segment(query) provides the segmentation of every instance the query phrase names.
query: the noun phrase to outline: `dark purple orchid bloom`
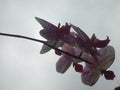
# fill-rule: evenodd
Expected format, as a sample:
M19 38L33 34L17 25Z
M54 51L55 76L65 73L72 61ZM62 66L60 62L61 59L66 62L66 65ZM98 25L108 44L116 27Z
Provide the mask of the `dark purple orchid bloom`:
M96 59L96 55L99 55L97 49L95 48L101 48L106 47L110 40L109 41L109 37L108 36L106 40L100 40L96 38L95 34L94 33L91 39L80 29L80 28L75 26L71 24L71 27L77 32L76 37L76 43L79 48L84 51L89 53L95 57Z
M74 45L75 44L75 40L76 40L74 36L70 31L71 26L66 23L66 24L60 27L60 23L59 22L58 26L56 26L52 24L47 21L44 20L37 17L34 18L42 25L43 29L41 30L40 31L40 35L49 41L46 42L49 42L47 43L56 47L60 47L65 43L63 42L70 44L70 45ZM48 52L51 48L45 45L43 45L43 47L41 51L42 54Z
M115 76L113 71L107 70L112 64L114 62L115 56L115 52L113 47L112 46L108 46L104 48L103 48L98 51L100 55L98 57L97 55L98 61L95 61L93 57L90 55L87 56L87 57L92 64L86 64L86 65L83 71L81 76L82 80L83 83L90 86L94 85L97 81L99 79L100 75L104 75L107 80L113 80Z
M72 63L76 72L82 73L81 77L83 83L90 86L94 85L97 81L99 79L100 75L104 75L104 77L108 80L113 80L115 76L113 71L109 70L107 70L112 64L114 62L115 56L115 52L113 47L111 46L107 46L110 41L108 36L106 40L99 40L94 33L90 39L80 28L73 25L72 24L68 25L67 23L64 25L60 27L60 24L57 25L59 26L56 26L44 20L37 17L34 18L40 23L43 28L44 29L40 30L40 35L46 39L47 39L46 43L52 46L57 48L61 47L63 51L67 52L75 56L81 56L79 57L89 61L92 64L85 63L85 67L83 68L84 67L80 64L79 63L83 61L79 59L77 59L71 56L56 50L55 51L56 54L58 55L62 55L56 64L56 71L63 74L64 73L66 72L71 65ZM47 52L52 49L51 48L45 45L42 46L41 52L42 54ZM70 31L71 27L75 30L76 33ZM98 50L97 48L102 48ZM82 51L82 56L81 54Z

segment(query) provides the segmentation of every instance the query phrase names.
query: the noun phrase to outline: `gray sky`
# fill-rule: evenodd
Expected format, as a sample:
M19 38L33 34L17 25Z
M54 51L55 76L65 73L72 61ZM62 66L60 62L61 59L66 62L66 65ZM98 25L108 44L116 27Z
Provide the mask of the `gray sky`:
M90 37L94 32L99 38L104 39L108 36L109 36L111 40L110 45L114 45L116 52L116 57L115 61L111 67L109 68L114 71L116 75L116 78L112 81L105 80L102 76L95 85L91 87L87 86L82 83L81 82L81 78L80 74L75 72L72 67L64 74L63 75L56 72L55 66L56 62L59 58L58 56L55 56L53 51L50 51L49 53L42 55L39 54L42 44L40 43L33 42L26 40L4 37L0 36L0 90L113 90L115 87L120 85L120 67L119 62L120 64L119 58L120 48L119 50L120 40L120 4L120 0L0 0L0 32L3 32L23 35L40 39L44 40L39 34L39 29L40 31L41 27L38 22L33 17L37 16L44 19L49 21L56 25L60 22L63 24L66 22L72 23L75 25L80 26L78 27L82 28Z

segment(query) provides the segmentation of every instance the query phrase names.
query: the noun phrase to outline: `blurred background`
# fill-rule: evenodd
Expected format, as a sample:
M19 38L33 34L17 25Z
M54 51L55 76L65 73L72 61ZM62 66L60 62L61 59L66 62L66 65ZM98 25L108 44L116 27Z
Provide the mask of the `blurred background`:
M76 73L72 67L64 74L60 74L56 72L55 65L59 57L55 55L53 50L43 55L40 54L40 50L42 45L43 44L27 40L12 38L8 37L0 36L0 90L112 90L120 85L120 63L119 59L120 47L119 49L120 41L120 0L0 0L0 32L16 34L32 37L39 39L44 40L39 34L39 30L43 28L39 24L34 17L36 16L46 20L56 25L60 22L63 24L66 22L71 23L78 26L82 29L87 33L90 38L94 32L98 38L102 39L106 39L106 35L112 40L109 44L114 46L116 52L116 56L115 61L109 69L113 70L117 77L113 80L105 80L105 78L101 76L97 83L91 87L84 85L81 81L81 77L80 73Z

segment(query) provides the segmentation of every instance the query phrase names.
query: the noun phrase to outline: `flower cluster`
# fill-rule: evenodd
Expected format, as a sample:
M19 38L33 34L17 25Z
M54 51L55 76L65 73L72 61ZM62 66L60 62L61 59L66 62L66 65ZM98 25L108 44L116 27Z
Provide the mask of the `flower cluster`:
M56 66L56 71L63 74L64 73L68 70L68 68L72 65L76 72L82 73L81 74L81 78L83 83L90 86L94 85L97 81L99 79L100 75L102 75L108 80L113 80L115 76L113 71L107 69L113 64L115 57L115 52L113 47L108 45L108 44L110 41L108 36L107 39L103 40L99 40L94 33L90 39L79 27L78 27L72 24L70 24L66 23L65 25L61 26L60 27L60 23L56 26L52 24L45 20L35 17L36 20L40 23L43 28L44 29L40 30L40 35L46 39L47 40L46 43L52 46L50 47L46 45L43 45L41 50L40 53L43 54L51 50L51 47L60 48L63 52L61 52L55 49L55 53L56 55L60 55L60 59L57 61ZM82 59L86 60L90 63L86 63L85 61L85 66L83 67L80 63L84 61ZM70 54L70 55L63 53L66 52ZM79 58L72 57L75 56ZM70 29L72 28L73 30Z

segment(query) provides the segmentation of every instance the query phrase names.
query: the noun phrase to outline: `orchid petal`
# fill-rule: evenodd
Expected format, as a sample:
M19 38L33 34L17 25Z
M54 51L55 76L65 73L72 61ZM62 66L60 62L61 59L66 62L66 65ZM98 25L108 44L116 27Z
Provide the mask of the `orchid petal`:
M51 50L51 48L49 46L43 45L41 50L40 53L41 54L47 53L47 52Z
M76 38L71 34L65 34L67 35L63 35L65 36L61 38L61 40L70 45L74 46L76 42Z
M82 38L82 42L83 41L86 43L90 42L90 40L88 36L78 27L73 25L72 23L71 26L78 34L78 36L81 40Z
M49 40L53 41L57 41L59 39L55 37L57 37L56 31L57 32L56 30L50 30L52 31L48 30L43 30L45 29L41 30L40 31L40 35L46 39Z
M62 48L62 50L67 52L73 55L75 54L75 51L73 47L67 44L64 44ZM63 53L63 55L67 55L65 54ZM70 56L69 55L69 57L70 57Z
M100 61L99 62L98 68L102 70L105 70L111 66L111 65L114 61L115 57L115 52L113 47L111 46L107 46L107 47L100 49L99 52L100 56L98 57Z
M106 40L100 40L96 38L95 34L93 34L91 39L94 46L95 47L102 48L107 46L110 41L108 36Z
M70 66L72 62L72 60L68 57L63 56L57 61L56 66L56 71L62 74L65 73Z
M51 47L47 46L48 45L43 45L41 50L40 53L41 54L47 53L47 52L51 50ZM50 41L46 41L46 43L52 46L54 46L55 42Z
M61 35L69 34L70 32L71 25L70 27L70 24L69 26L67 22L66 24L62 26L59 30L59 33L61 33Z
M38 17L35 17L35 18L42 26L45 30L57 30L59 28L49 22Z
M94 85L96 83L100 76L100 71L96 69L86 66L83 71L81 77L83 83L90 86Z

